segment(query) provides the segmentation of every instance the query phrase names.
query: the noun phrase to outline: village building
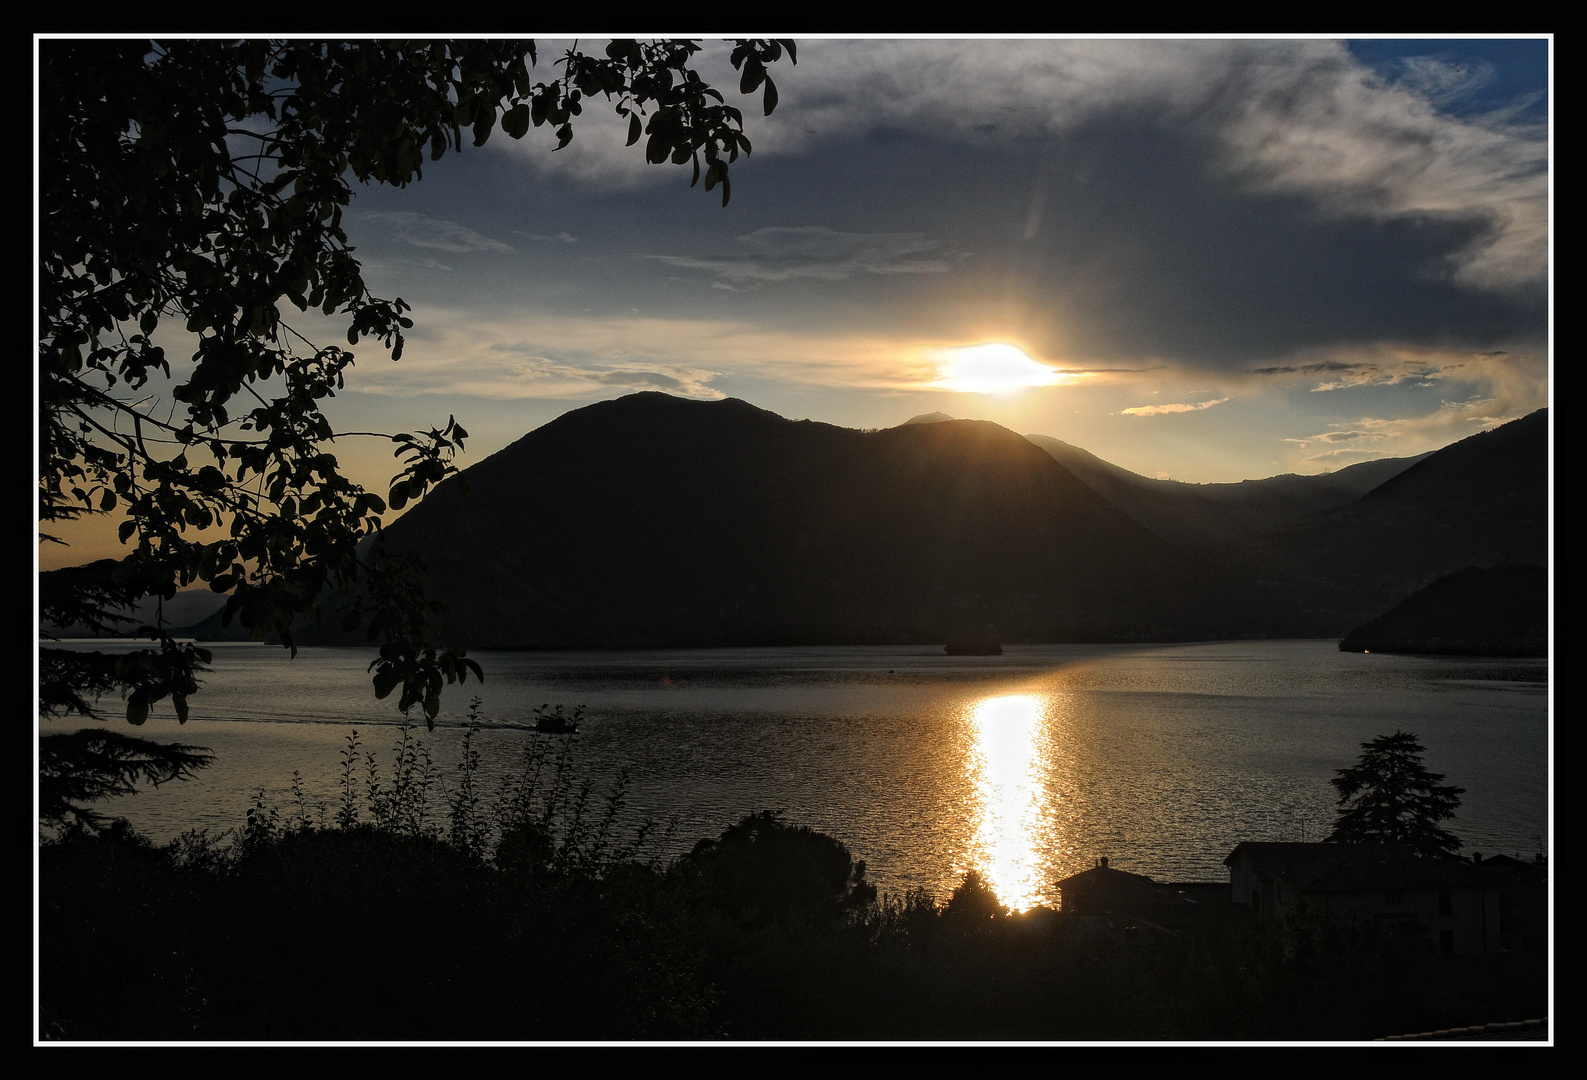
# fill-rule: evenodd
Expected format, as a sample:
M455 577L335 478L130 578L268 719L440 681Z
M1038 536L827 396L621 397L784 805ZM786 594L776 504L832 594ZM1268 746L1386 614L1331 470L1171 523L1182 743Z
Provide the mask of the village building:
M1398 845L1318 843L1243 842L1226 859L1233 902L1248 907L1261 923L1270 925L1297 911L1325 920L1373 919L1425 929L1441 953L1484 954L1506 951L1501 928L1501 893L1507 883L1495 869L1454 857L1426 858Z
M1061 914L1072 919L1099 920L1117 925L1143 925L1159 929L1175 929L1217 918L1239 914L1231 905L1228 887L1220 883L1159 883L1149 877L1120 870L1110 866L1108 858L1102 857L1093 867L1057 882Z

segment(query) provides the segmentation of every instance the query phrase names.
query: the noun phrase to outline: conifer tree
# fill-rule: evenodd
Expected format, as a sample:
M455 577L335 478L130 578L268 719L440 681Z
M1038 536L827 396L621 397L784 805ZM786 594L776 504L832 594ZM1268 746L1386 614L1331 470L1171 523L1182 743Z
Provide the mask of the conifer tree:
M1455 854L1463 842L1438 824L1454 817L1465 789L1442 784L1445 775L1428 772L1421 761L1424 748L1413 733L1398 732L1360 744L1363 751L1354 767L1340 770L1330 782L1339 793L1338 812L1334 828L1325 842L1402 844L1425 856Z

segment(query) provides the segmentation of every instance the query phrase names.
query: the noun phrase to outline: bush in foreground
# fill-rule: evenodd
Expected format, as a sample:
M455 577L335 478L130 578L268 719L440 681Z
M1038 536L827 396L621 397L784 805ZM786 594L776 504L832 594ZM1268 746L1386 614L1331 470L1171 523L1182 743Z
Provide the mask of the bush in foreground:
M1275 932L1229 920L1177 931L1107 926L1045 910L1011 916L972 870L945 904L923 892L879 896L842 842L769 813L752 814L668 864L646 859L652 826L620 837L622 780L600 798L573 777L567 744L536 743L492 800L477 788L477 758L467 743L457 785L443 792L421 745L406 735L385 778L349 739L340 807L280 813L259 799L243 827L221 838L192 833L161 849L123 828L73 832L40 851L41 1037L80 1040L572 1040L673 1039L968 1040L1357 1039L1502 1019L1440 989L1436 960L1395 937L1300 923Z

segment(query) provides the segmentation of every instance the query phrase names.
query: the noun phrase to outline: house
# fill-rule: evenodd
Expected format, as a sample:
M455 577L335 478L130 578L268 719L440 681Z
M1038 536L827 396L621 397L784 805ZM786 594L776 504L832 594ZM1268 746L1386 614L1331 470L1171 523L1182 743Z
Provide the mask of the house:
M1540 855L1529 861L1502 855L1487 858L1475 853L1472 860L1499 881L1501 942L1505 951L1537 953L1546 951L1548 936L1548 888L1546 860Z
M1249 907L1261 923L1270 924L1299 909L1326 920L1372 918L1425 928L1441 953L1479 954L1504 952L1501 930L1501 876L1493 869L1456 858L1422 858L1402 846L1324 843L1241 842L1224 861L1229 868L1233 902Z
M1061 914L1066 916L1105 917L1164 928L1173 928L1233 914L1228 888L1220 883L1159 883L1147 876L1126 872L1110 866L1108 858L1102 857L1093 867L1057 882Z

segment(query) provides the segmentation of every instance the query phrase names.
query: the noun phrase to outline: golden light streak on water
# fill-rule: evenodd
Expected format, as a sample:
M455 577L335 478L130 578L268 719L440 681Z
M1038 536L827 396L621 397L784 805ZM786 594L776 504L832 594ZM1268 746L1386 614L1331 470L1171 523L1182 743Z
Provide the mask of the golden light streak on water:
M1038 846L1050 800L1041 779L1047 769L1048 748L1041 697L1026 694L994 697L978 702L970 719L972 739L968 764L976 799L975 855L977 867L1004 905L1018 912L1041 902L1041 867Z

